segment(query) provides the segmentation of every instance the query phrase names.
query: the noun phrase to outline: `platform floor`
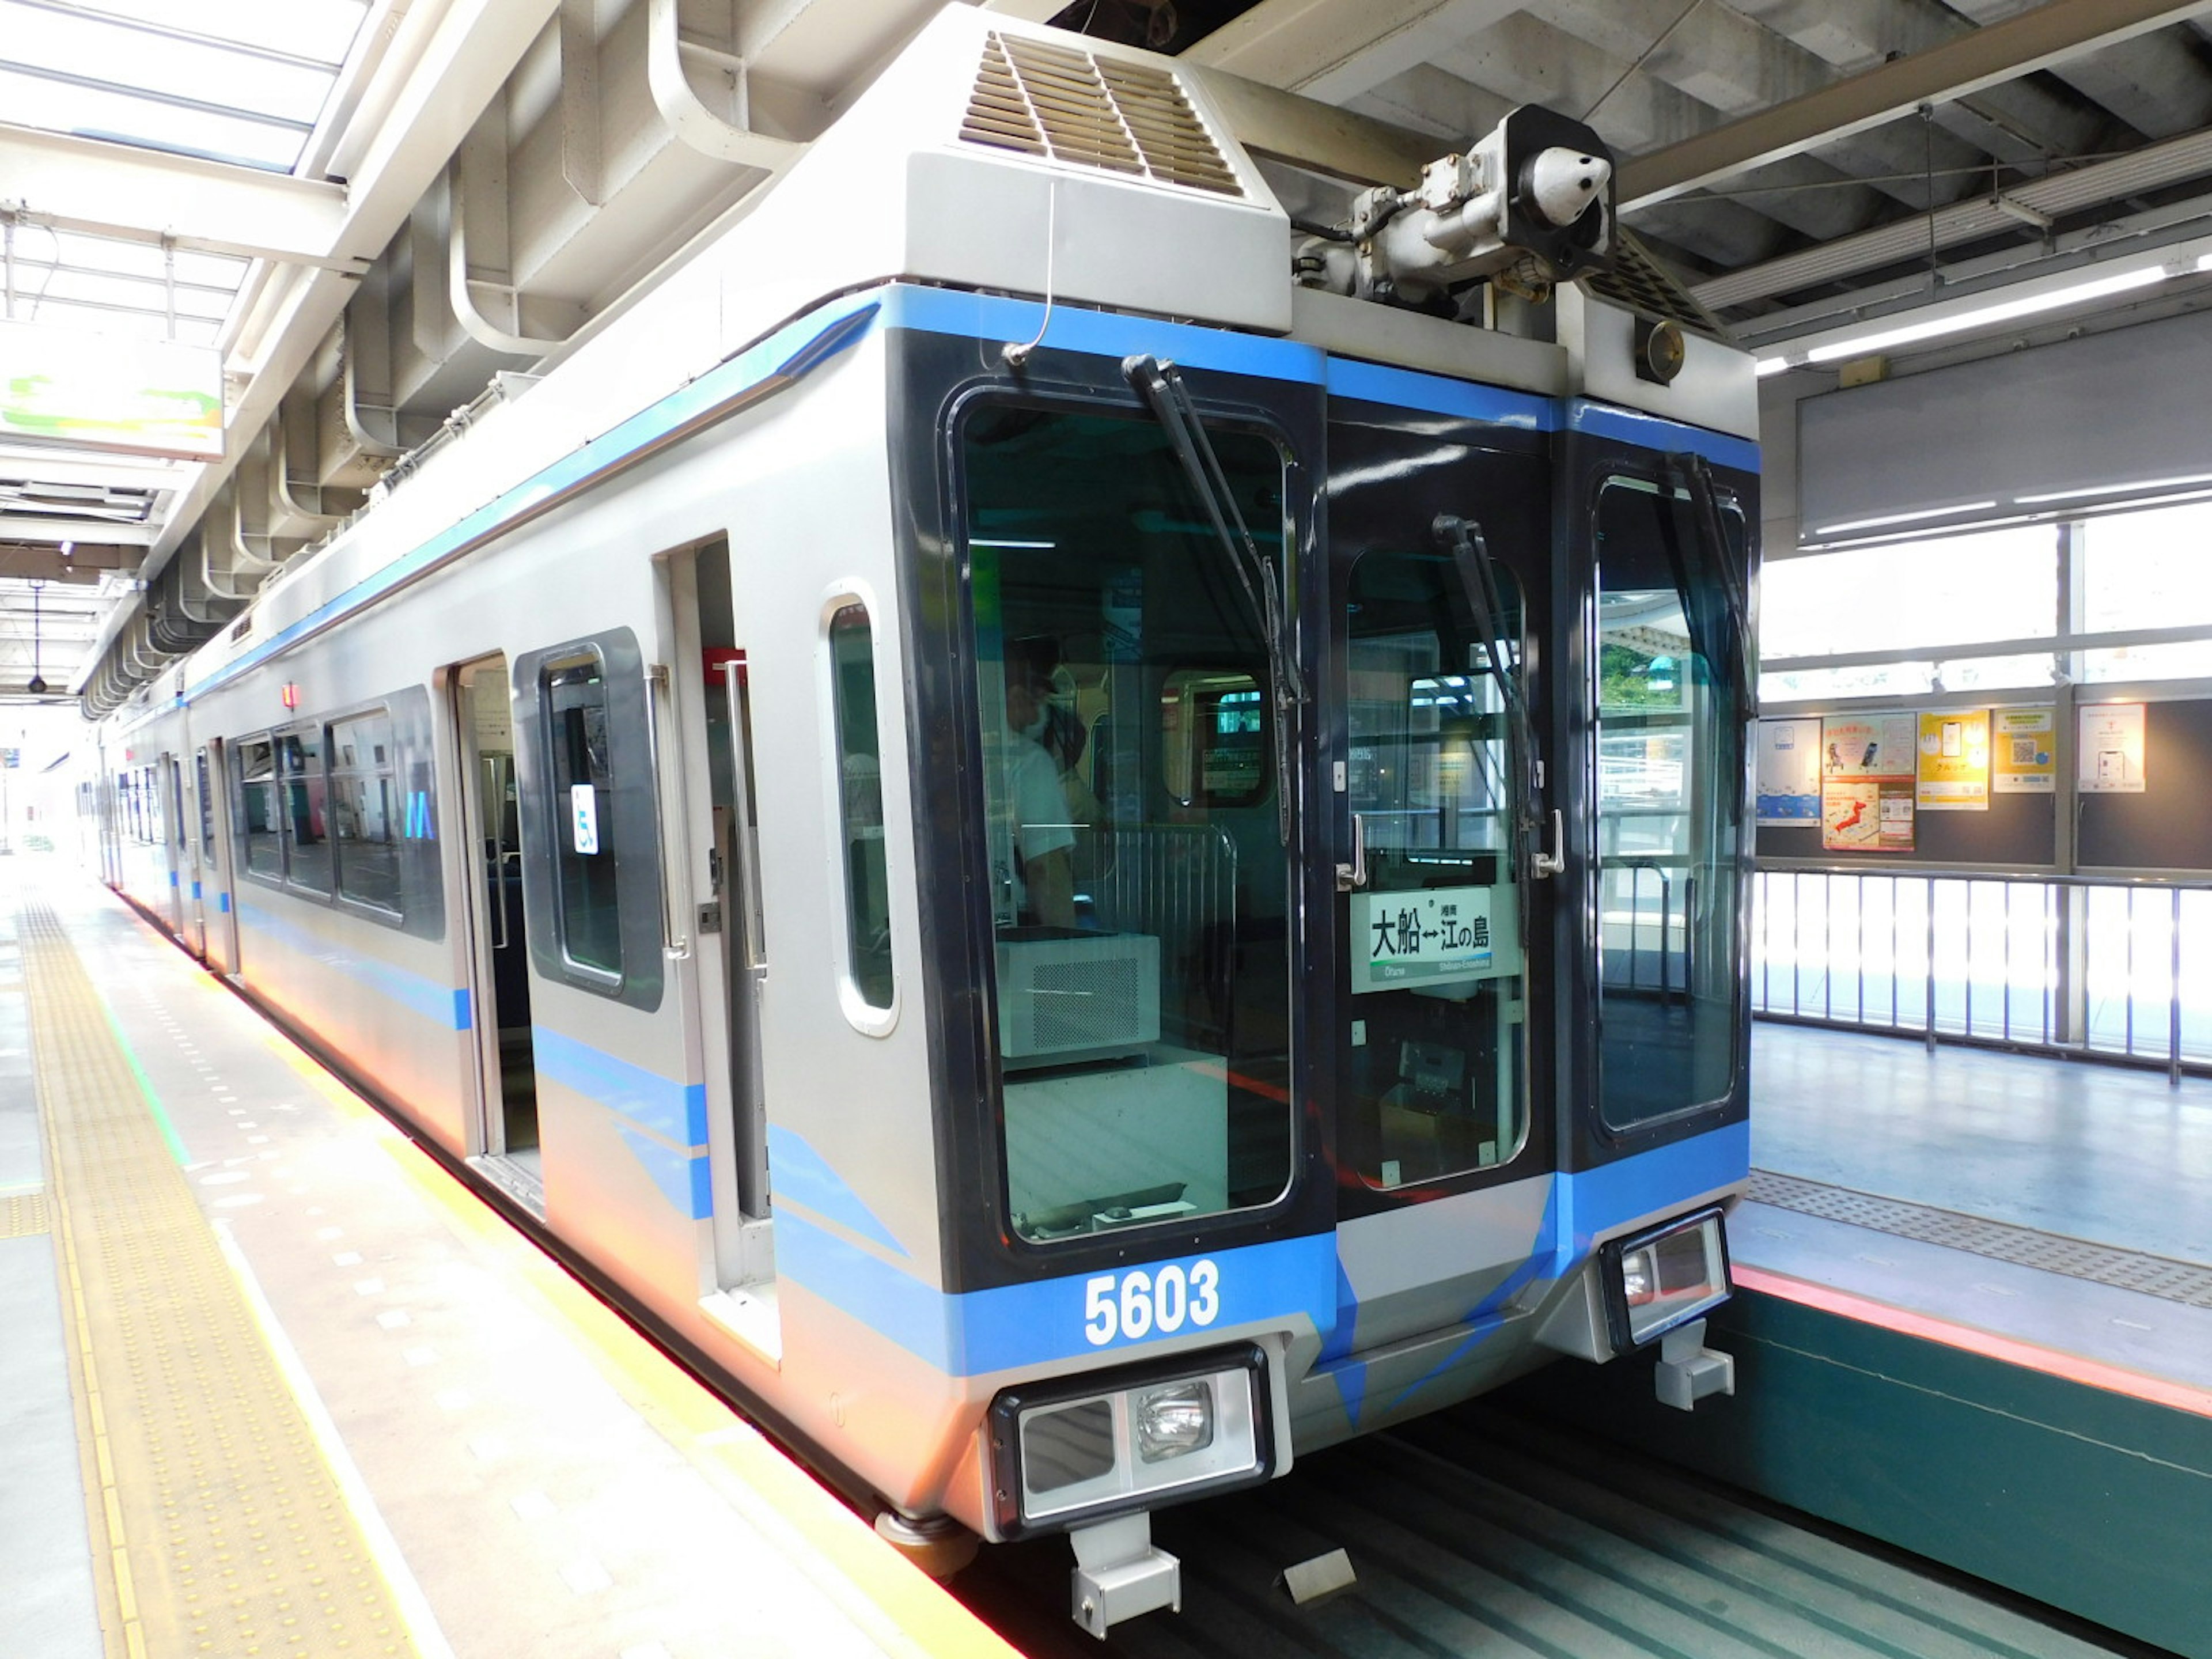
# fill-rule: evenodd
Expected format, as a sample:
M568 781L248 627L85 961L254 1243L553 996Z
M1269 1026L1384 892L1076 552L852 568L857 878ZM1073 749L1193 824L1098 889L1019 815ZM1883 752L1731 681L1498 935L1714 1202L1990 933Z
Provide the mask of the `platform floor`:
M1731 1221L1731 1245L1739 1267L1778 1274L1956 1327L1960 1342L2021 1362L2212 1418L2212 1080L2191 1078L2172 1088L2163 1073L1879 1036L1759 1021L1752 1037L1753 1197Z
M56 1659L210 1655L454 1655L487 1659L676 1659L677 1656L1008 1655L1012 1650L368 1109L112 898L56 861L0 860L0 1653Z

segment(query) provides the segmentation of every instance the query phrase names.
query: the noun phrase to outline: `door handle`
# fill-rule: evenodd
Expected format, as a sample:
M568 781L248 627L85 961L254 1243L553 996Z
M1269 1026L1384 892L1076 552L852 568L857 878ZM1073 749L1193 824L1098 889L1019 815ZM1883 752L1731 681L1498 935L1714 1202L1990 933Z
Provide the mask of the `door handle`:
M1352 833L1351 862L1336 865L1336 884L1338 891L1349 891L1364 887L1368 880L1367 855L1364 814L1354 811L1350 816Z
M1566 867L1563 813L1555 808L1551 816L1551 849L1547 851L1540 848L1532 853L1531 864L1532 875L1536 878L1547 878L1564 874Z

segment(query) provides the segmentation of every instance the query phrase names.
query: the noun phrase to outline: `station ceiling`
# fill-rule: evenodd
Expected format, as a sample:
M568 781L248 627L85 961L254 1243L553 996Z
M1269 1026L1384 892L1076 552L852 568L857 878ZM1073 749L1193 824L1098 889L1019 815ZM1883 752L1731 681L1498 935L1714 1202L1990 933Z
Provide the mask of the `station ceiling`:
M220 460L160 459L0 434L0 699L21 698L34 668L57 696L82 686L115 651L149 584L217 611L353 512L395 460L480 399L541 368L801 154L939 0L0 0L0 216L6 319L179 340L220 352L227 434ZM1590 122L1615 149L1624 221L1727 332L1775 368L1818 376L1858 356L1959 357L2205 303L2212 240L2212 0L994 0L986 7L1176 53L1209 71L1231 112L1261 112L1282 153L1340 155L1337 174L1457 147L1528 101ZM1270 90L1295 92L1345 113L1305 119Z

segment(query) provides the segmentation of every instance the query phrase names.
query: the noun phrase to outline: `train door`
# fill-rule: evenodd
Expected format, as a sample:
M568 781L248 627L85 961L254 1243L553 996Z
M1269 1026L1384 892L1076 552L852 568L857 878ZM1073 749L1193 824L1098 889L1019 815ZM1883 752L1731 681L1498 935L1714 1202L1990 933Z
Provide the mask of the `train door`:
M452 677L454 728L463 781L463 845L474 850L465 860L472 1024L478 1036L479 1112L474 1140L488 1173L535 1206L543 1206L537 1080L523 886L523 858L507 658L498 653L456 668Z
M1364 1348L1464 1316L1525 1257L1557 1164L1545 1047L1531 1041L1548 1007L1554 832L1534 720L1551 568L1549 468L1534 438L1337 400L1330 411L1330 536L1336 648L1330 690L1344 724L1331 780L1340 811L1333 1061L1336 1079L1340 1255L1361 1298L1357 1340ZM1407 1253L1461 1263L1455 1279L1425 1271L1411 1289L1403 1269ZM1481 1192L1480 1203L1437 1202Z
M702 909L698 969L702 1008L721 1013L702 1022L709 1106L715 1277L720 1294L708 1306L758 1346L772 1346L774 1264L763 1061L757 1037L765 969L748 667L736 641L728 544L720 539L667 564L668 594L681 659L702 661L703 718L686 723L687 748L708 757L703 778L684 773L693 793L683 809L708 825L708 874L714 902ZM706 801L696 799L700 782L707 786Z
M185 887L188 859L181 766L176 756L165 751L160 758L157 771L159 798L158 823L167 891L165 914L169 931L173 938L185 939Z
M236 974L240 967L230 834L230 805L227 789L227 743L216 738L198 750L195 764L198 793L200 861L203 871L203 914L209 918L202 934L204 959L220 974Z
M201 829L204 813L204 751L188 772L181 760L173 759L170 764L178 779L178 798L174 836L179 871L179 900L181 921L178 937L196 957L205 958L204 878Z

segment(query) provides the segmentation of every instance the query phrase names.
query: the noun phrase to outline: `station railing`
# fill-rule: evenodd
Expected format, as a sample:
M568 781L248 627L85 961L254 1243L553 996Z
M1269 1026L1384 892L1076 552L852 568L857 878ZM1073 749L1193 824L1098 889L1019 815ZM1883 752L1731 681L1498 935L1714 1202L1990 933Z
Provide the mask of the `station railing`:
M1754 875L1751 988L1753 1012L1765 1017L1862 1030L1988 1044L2162 1066L2177 1085L2185 1069L2212 1068L2212 884L2074 877L1897 872L1820 866L1762 869Z

